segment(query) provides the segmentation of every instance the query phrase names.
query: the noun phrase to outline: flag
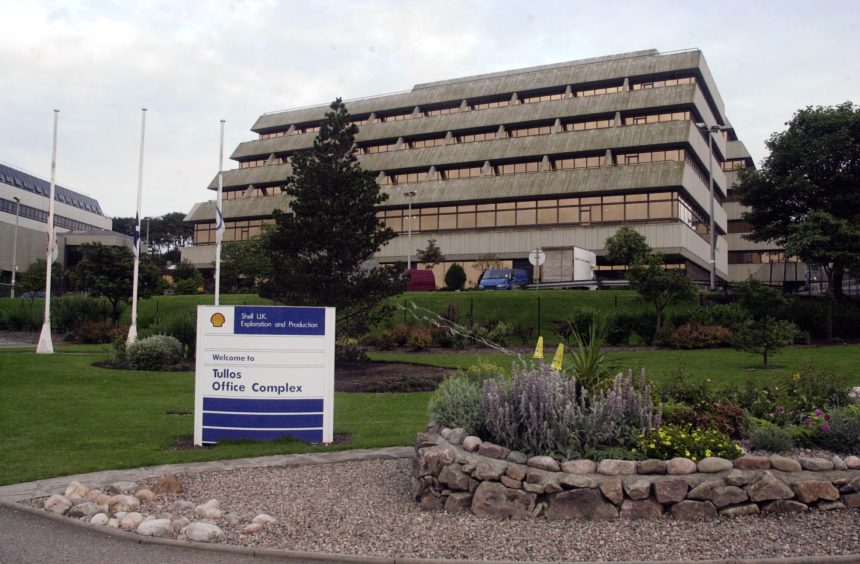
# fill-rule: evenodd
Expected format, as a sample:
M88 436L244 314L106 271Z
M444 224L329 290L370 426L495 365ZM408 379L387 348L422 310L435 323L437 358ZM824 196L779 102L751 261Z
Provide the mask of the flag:
M543 337L539 336L533 357L535 359L544 359L544 354Z
M135 257L139 257L140 230L141 231L140 227L139 215L139 211L135 219L135 228L133 236L133 253Z
M564 345L560 343L554 356L553 361L551 365L551 369L560 372L562 369L563 358L564 352Z
M56 262L59 255L59 251L58 244L56 226L53 229L53 234L51 251L52 263Z
M220 201L216 203L216 228L215 232L216 238L216 244L221 244L225 230L225 225L220 203Z

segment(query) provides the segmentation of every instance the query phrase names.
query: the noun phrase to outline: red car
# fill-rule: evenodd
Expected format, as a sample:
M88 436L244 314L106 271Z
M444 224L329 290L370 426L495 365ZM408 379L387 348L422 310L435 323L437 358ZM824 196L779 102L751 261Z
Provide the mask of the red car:
M404 271L404 276L408 278L408 281L406 289L408 291L436 291L436 283L434 274L432 270L409 269Z

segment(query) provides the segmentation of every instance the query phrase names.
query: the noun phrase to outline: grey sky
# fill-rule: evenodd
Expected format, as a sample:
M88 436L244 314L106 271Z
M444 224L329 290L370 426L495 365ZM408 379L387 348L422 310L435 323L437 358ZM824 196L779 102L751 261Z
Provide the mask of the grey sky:
M0 161L46 178L50 175L52 109L60 109L57 183L96 197L109 217L135 215L141 107L148 107L145 151L143 216L190 210L194 202L215 198L205 187L217 172L219 119L226 119L225 160L240 141L254 138L249 129L260 113L403 90L419 83L650 48L663 52L691 48L702 48L725 102L728 116L758 163L766 155L764 140L802 107L860 100L860 3L853 0L708 2L673 1L419 1L395 0L306 2L265 0L96 2L0 0L0 73ZM237 164L226 160L225 169Z

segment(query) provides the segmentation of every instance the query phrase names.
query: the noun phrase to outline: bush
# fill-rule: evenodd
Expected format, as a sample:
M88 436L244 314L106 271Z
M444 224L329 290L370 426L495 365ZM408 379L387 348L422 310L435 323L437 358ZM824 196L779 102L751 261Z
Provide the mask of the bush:
M732 330L744 322L747 316L747 314L739 304L734 303L732 304L720 304L708 307L701 307L692 312L690 316L690 321L704 325L715 326L720 326Z
M438 425L453 428L461 427L471 434L480 434L483 429L484 415L482 405L482 395L479 384L462 375L446 378L438 387L429 401L428 408L431 420L435 421Z
M685 404L697 409L713 404L716 400L716 395L712 389L710 379L691 379L683 365L678 365L668 376L665 383L659 389L659 394L662 400Z
M728 346L731 341L731 331L724 327L716 325L702 325L695 323L686 323L675 329L668 338L668 344L676 348L689 349L693 349L714 348Z
M56 329L63 332L76 330L85 324L96 322L103 322L112 319L112 310L110 304L104 299L95 298L82 294L67 294L52 301L52 325Z
M114 325L112 321L90 321L81 325L77 331L76 336L80 342L89 344L92 343L97 344L112 343L115 339L122 338L127 338L129 330L129 326L125 325Z
M592 326L599 325L601 320L596 312L592 309L582 308L571 311L567 320L555 321L554 333L565 340L569 348L575 343L577 333L587 344L590 334L590 330Z
M816 443L827 449L847 454L860 455L860 407L834 409L828 421L820 426L816 438Z
M513 333L513 326L500 320L489 320L483 325L472 328L472 334L476 339L485 341L491 344L502 347L507 346Z
M485 380L500 379L505 377L504 371L496 365L488 362L480 362L472 366L462 373L462 376L471 382L481 386Z
M382 350L389 350L394 348L396 344L396 340L394 332L391 330L382 330L370 339L370 344Z
M413 327L408 338L408 343L411 348L416 351L420 351L426 349L432 342L432 335L428 329L417 327Z
M411 326L403 323L394 326L392 330L392 334L394 341L397 346L404 346L407 344L412 328Z
M29 308L22 307L15 308L8 312L6 322L9 329L17 331L31 331L39 329L43 322L41 311L37 312L31 307Z
M577 331L573 331L572 340L577 347L570 350L571 362L566 372L572 375L580 385L590 392L602 388L611 381L617 370L609 360L606 354L601 349L606 337L607 326L597 318L588 328L588 332L584 334Z
M196 354L196 341L197 337L196 332L196 312L190 314L171 316L167 320L160 328L160 333L176 338L185 347L188 352L188 358L193 359Z
M756 419L750 426L747 435L750 444L750 448L754 450L762 450L776 453L791 450L794 446L791 435L787 430L769 422L764 420Z
M743 455L742 449L733 442L725 435L714 429L700 430L688 425L681 426L675 425L664 425L658 429L642 433L639 437L637 452L641 452L645 457L666 460L677 457L684 457L696 461L712 456L733 459Z
M635 325L636 314L624 312L617 312L611 319L608 326L606 340L608 345L628 345L635 330Z
M431 333L434 343L443 348L453 348L459 350L464 349L466 342L466 338L461 334L445 326L431 328Z
M459 263L454 263L449 268L445 275L445 285L448 290L453 291L463 290L467 280L467 276L463 267Z
M182 360L183 346L176 338L164 335L153 335L153 336L137 340L127 346L125 355L130 368L134 370L161 370Z
M701 404L695 408L689 406L685 404L670 404L670 407L664 406L664 420L668 423L682 426L687 425L701 429L714 429L734 439L739 439L745 434L747 427L746 415L740 407L728 401L722 401L714 404Z
M176 295L196 295L198 292L198 286L197 282L193 279L183 279L176 282L174 286L174 291Z

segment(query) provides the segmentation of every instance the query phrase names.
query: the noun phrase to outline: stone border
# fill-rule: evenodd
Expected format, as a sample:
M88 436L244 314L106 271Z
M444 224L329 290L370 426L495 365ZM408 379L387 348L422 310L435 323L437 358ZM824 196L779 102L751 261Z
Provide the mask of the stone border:
M416 440L412 485L412 497L425 509L442 509L452 513L470 511L476 515L500 518L529 518L605 520L620 518L634 519L657 518L669 513L679 522L765 513L787 513L860 507L860 457L852 456L844 459L803 458L796 460L780 456L743 456L733 461L712 456L697 462L687 459L629 461L605 459L598 464L590 460L558 461L548 456L531 457L467 434L463 429L442 429L441 433L430 432L419 434Z

